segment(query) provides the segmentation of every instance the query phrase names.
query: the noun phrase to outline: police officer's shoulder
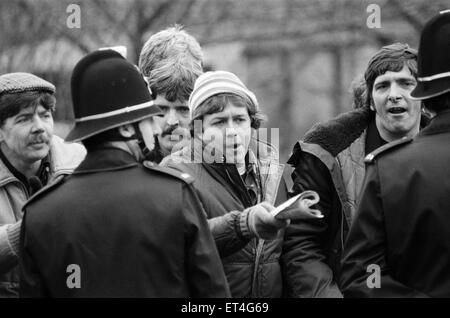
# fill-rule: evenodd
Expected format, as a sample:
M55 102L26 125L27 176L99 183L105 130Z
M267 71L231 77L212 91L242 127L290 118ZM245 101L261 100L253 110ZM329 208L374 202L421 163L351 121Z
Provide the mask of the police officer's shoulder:
M62 176L56 179L41 189L30 197L27 201L23 207L24 210L27 206L28 206L33 203L40 198L41 198L48 194L59 187L59 186L63 184L68 176L66 175L67 176Z
M180 172L176 170L171 168L163 167L157 164L150 161L144 161L143 164L144 167L149 170L152 171L173 177L183 181L188 184L192 183L195 179L189 174L188 173Z
M414 139L411 137L403 137L403 138L390 142L378 148L372 152L367 155L364 160L365 163L369 164L373 163L376 159L385 154L393 150L408 144Z

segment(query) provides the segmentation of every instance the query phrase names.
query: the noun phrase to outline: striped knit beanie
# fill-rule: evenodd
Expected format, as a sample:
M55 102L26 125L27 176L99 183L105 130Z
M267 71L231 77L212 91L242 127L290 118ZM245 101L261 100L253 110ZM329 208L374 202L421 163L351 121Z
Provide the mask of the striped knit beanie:
M34 75L29 73L18 72L16 73L11 73L5 74L0 76L0 95L10 93L18 93L32 91L44 91L53 94L55 93L55 86L49 82Z
M225 71L214 71L210 72L206 72L199 76L195 83L194 88L190 96L189 102L190 112L192 117L194 110L208 98L221 93L233 93L242 96L247 96L255 105L258 109L258 102L255 95L251 92L235 74Z

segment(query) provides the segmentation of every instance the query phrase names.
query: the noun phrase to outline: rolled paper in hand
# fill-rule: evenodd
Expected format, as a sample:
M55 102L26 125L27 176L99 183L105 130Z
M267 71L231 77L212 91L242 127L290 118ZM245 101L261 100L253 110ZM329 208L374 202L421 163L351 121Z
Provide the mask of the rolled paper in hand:
M307 190L293 197L281 205L271 212L274 217L278 219L291 219L291 220L307 218L323 218L323 215L320 210L309 208L316 204L320 201L319 195L314 191Z

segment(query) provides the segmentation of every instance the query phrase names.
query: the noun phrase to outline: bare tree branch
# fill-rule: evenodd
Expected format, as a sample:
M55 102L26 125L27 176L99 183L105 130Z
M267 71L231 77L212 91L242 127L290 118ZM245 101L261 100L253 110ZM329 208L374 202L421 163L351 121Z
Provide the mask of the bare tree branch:
M405 20L407 22L420 34L421 31L424 25L423 21L420 19L415 15L411 12L405 8L404 4L397 0L391 0L391 3L398 11Z
M165 14L168 10L169 11L172 6L178 3L178 1L174 0L164 0L164 2L160 3L158 7L154 10L152 14L148 16L143 15L141 19L139 21L138 29L143 31L144 32L149 29L151 29L152 25L154 25L156 20L161 16Z

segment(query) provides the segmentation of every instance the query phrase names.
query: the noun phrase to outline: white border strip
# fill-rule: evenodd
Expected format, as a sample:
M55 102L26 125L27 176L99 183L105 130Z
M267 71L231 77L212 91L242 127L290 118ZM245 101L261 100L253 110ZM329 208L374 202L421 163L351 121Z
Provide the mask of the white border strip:
M450 77L450 72L444 72L446 73L441 73L434 75L426 77L418 77L418 81L425 82L446 77Z
M93 115L75 119L75 122L81 122L109 117L116 115L133 111L153 106L155 102L151 101L145 103L123 108L121 109L109 112Z

